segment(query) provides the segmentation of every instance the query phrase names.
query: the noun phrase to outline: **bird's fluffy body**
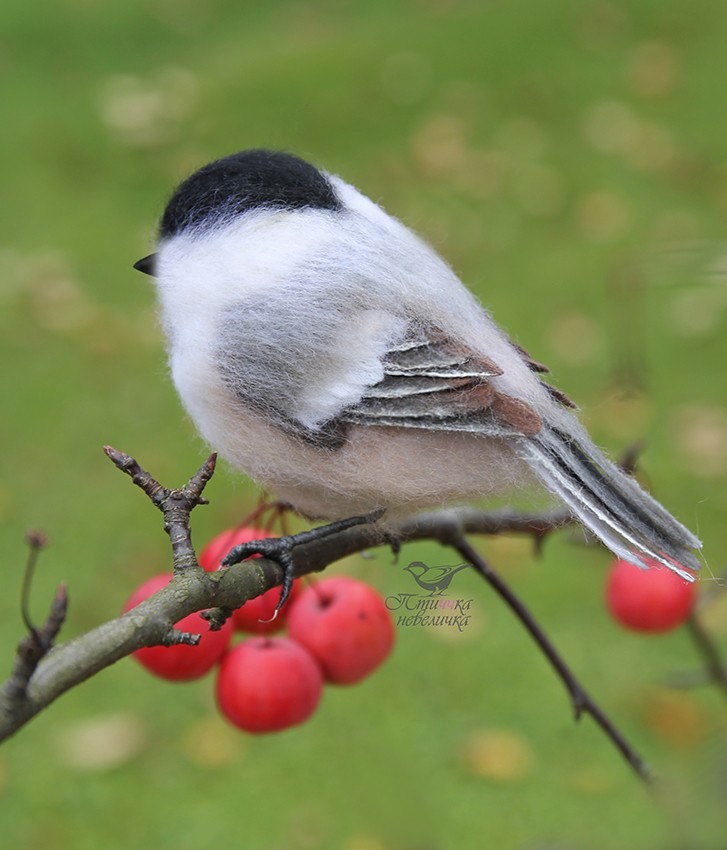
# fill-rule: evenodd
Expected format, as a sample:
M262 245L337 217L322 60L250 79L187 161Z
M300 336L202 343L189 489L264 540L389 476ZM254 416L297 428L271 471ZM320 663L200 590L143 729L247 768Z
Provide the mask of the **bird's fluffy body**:
M183 403L205 439L238 467L305 514L317 518L339 518L385 506L390 516L452 499L469 499L498 492L515 484L525 469L506 445L457 433L404 429L394 437L389 428L352 427L345 444L335 452L292 437L285 428L270 430L269 417L298 422L312 431L359 399L365 388L385 377L381 360L391 345L403 339L410 317L416 322L419 303L440 300L425 290L446 278L454 290L440 316L426 317L448 335L481 345L481 323L487 323L503 347L508 343L447 266L416 237L351 188L336 182L361 205L332 239L327 219L339 213L315 210L296 213L263 209L222 225L213 235L178 234L159 248L157 271L164 323L169 339L172 376ZM362 287L362 280L348 281L341 275L341 260L347 267L355 256L355 266L377 270L377 283ZM532 387L532 396L544 395L524 364L521 377ZM265 410L250 408L231 387L240 387ZM411 467L412 452L425 455L428 464ZM205 297L200 299L199 279L206 280Z
M173 379L184 405L205 439L232 463L307 516L331 520L384 507L391 521L424 507L488 496L538 478L569 505L583 522L614 551L639 564L642 555L655 556L672 569L698 564L687 550L700 543L649 496L600 454L558 393L543 383L529 357L509 340L444 261L422 240L343 180L312 169L326 183L319 204L289 201L305 196L307 176L293 184L283 175L287 194L216 204L206 186L215 176L205 176L201 201L182 186L170 203L174 224L163 226L155 267ZM234 165L245 169L244 153Z

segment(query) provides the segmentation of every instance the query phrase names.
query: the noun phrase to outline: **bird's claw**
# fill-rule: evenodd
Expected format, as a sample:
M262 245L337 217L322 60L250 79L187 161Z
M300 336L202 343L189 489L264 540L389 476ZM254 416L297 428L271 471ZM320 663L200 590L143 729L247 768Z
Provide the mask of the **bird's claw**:
M280 598L276 606L272 619L274 619L288 598L290 593L295 575L295 569L292 554L292 548L300 541L296 540L298 534L279 538L268 538L257 541L252 541L235 546L221 561L221 567L227 567L239 563L254 555L258 555L262 557L273 561L278 564L283 572L283 579Z
M221 566L226 567L239 563L254 555L259 555L277 563L283 572L283 581L281 587L281 594L273 615L273 620L289 597L295 576L295 566L292 552L296 546L315 542L355 526L376 522L383 514L383 509L366 515L348 518L295 534L277 538L267 538L257 541L252 541L235 546L221 561Z

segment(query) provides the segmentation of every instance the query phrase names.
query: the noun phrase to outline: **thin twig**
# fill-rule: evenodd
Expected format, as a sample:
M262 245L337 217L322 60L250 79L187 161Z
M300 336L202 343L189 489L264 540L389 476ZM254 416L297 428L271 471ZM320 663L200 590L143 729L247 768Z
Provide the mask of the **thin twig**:
M41 532L31 531L26 534L26 541L28 544L28 556L23 576L23 581L21 591L21 616L24 624L28 632L32 635L36 635L37 630L33 624L30 615L29 609L30 591L33 579L38 556L41 549L47 545L47 538Z
M727 699L727 668L712 637L704 626L697 614L693 613L688 619L686 625L696 647L704 660L709 681L717 685Z
M560 678L568 691L577 721L584 712L590 714L632 767L639 777L647 783L653 781L653 775L649 767L585 690L548 638L529 610L504 581L476 551L464 537L451 543L461 556L467 560L490 585L513 612L530 634Z
M29 546L29 551L23 578L21 597L21 616L28 633L17 647L15 663L10 678L6 684L8 699L11 705L16 705L25 699L29 683L38 665L51 649L66 617L68 601L67 591L64 585L60 586L55 593L48 616L40 628L33 624L29 611L29 598L32 581L39 551L48 543L45 536L38 532L30 532L25 536Z
M645 447L645 440L637 440L625 449L617 461L617 465L625 472L632 475L636 472L639 458L643 454Z
M133 457L110 446L104 446L104 451L116 466L131 477L133 483L145 492L155 506L164 514L164 528L171 541L173 556L173 568L175 573L192 568L198 568L196 554L192 544L189 520L191 512L197 505L208 504L207 500L202 497L202 493L215 471L217 455L212 453L184 486L178 489L165 488L149 473L143 469Z

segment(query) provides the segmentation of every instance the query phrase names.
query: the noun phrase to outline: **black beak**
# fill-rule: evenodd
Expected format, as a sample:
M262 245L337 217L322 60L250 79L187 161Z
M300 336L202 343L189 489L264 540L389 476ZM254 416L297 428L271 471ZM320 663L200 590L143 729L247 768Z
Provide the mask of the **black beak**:
M149 276L155 276L156 254L151 254L139 260L134 264L133 268Z

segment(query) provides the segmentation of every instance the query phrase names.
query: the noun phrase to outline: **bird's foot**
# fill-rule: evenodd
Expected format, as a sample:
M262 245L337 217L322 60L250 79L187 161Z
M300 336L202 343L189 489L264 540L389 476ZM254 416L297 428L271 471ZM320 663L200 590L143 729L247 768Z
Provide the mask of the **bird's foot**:
M221 561L221 566L226 567L239 563L256 554L276 562L283 572L281 595L272 618L274 618L287 600L295 577L295 568L293 552L296 546L316 542L355 526L376 522L383 514L383 509L368 514L349 518L295 534L277 538L268 538L256 541L252 541L233 547Z

